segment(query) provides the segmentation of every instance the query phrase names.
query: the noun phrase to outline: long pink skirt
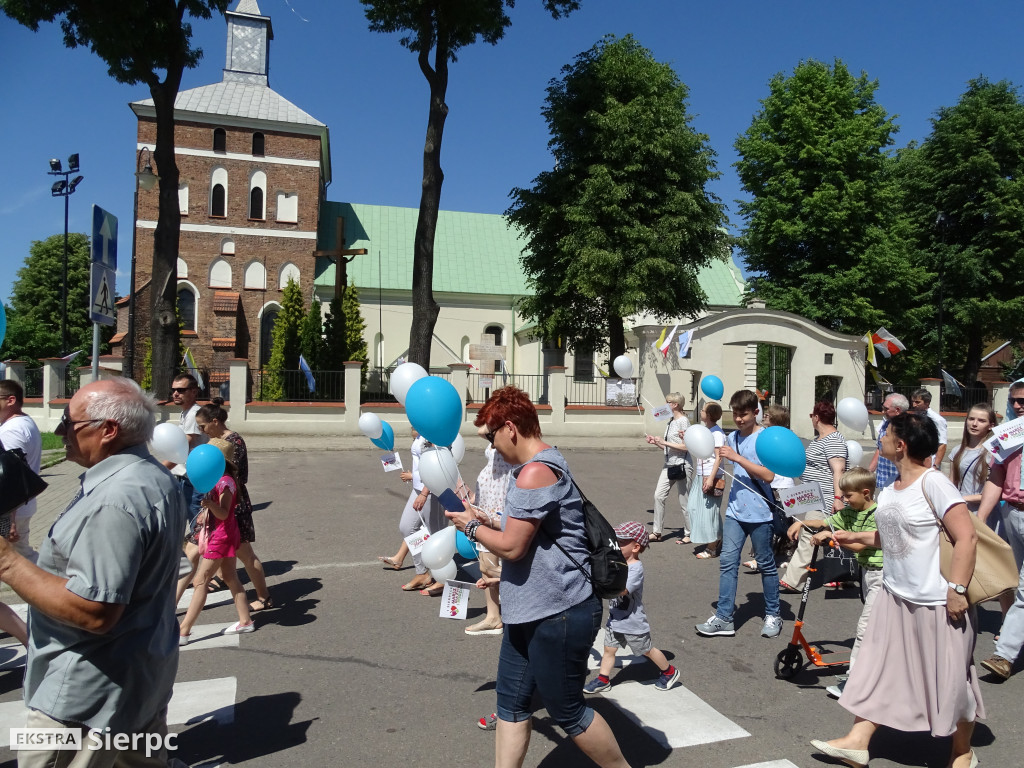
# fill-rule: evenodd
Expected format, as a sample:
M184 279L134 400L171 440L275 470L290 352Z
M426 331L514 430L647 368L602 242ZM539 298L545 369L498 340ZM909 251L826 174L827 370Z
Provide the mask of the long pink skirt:
M841 705L856 716L902 731L929 731L933 736L942 737L953 734L958 722L985 718L985 713L973 657L977 628L976 609L970 609L964 620L955 625L950 622L945 606L924 606L906 602L883 588L875 602L858 656L840 700Z

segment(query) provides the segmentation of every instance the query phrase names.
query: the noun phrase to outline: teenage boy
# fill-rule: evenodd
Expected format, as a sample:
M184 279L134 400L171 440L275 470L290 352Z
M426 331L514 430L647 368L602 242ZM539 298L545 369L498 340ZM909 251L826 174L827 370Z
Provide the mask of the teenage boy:
M778 575L772 545L773 513L766 500L772 495L771 483L776 475L762 465L755 452L756 435L762 430L756 423L758 400L755 393L741 389L730 398L730 407L737 430L727 436L726 445L716 449L721 459L734 462L734 480L731 486L723 529L723 543L720 558L720 580L717 610L705 623L696 625L697 633L704 636L731 636L735 634L733 620L738 572L743 548L748 536L756 555L756 561L761 574L765 606L765 616L761 631L762 637L773 638L780 635L783 623L780 615Z

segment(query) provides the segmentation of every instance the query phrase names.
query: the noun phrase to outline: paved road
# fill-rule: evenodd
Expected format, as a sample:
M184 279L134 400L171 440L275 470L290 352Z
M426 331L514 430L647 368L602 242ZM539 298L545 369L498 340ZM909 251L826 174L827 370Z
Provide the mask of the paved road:
M393 553L398 544L397 521L407 487L381 469L376 453L362 441L336 442L322 452L316 438L251 441L251 493L257 508L257 550L266 564L277 609L258 615L259 632L227 639L217 633L233 621L233 609L216 595L204 612L199 629L209 637L182 652L172 718L181 731L179 756L193 765L345 766L421 764L460 767L487 765L493 761L493 734L477 730L473 721L494 709L494 674L499 638L465 636L464 623L438 618L439 600L398 589L413 573L382 571L375 555ZM610 693L594 697L594 706L609 719L632 765L786 768L824 765L806 741L844 733L852 718L823 692L833 678L808 670L790 681L776 680L771 662L790 637L795 599L784 595L785 633L777 640L760 639L760 577L741 574L737 638L704 639L694 635L693 625L709 616L717 590L717 561L698 561L671 537L643 555L648 574L645 598L656 642L681 669L683 686L665 694L651 690L652 666L626 659ZM659 470L659 454L624 440L603 451L578 440L566 453L581 485L612 521L650 520L651 495ZM1020 675L1001 685L983 683L990 716L974 737L983 763L992 766L1018 766ZM848 645L861 605L853 591L815 591L808 611L806 631L810 639ZM942 744L922 735L882 731L874 742L872 766L946 766ZM564 768L591 765L540 711L526 765ZM75 492L79 468L65 463L51 468L32 538L35 542ZM0 648L0 740L18 720L22 662L11 647ZM998 613L984 609L978 659L991 651ZM462 464L463 475L472 479L482 464L482 454L472 450ZM472 597L471 619L483 611L482 595ZM669 500L668 525L680 522L673 500ZM12 753L0 748L0 760L11 760Z

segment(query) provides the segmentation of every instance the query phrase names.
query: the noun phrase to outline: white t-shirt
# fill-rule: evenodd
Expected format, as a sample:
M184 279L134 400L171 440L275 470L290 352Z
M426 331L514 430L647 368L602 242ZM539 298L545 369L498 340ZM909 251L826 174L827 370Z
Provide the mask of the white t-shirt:
M950 508L964 501L961 494L948 478L935 471L927 471L908 487L898 490L893 486L885 487L879 495L875 518L880 536L885 565L883 572L883 584L888 591L909 602L920 605L945 605L949 585L940 572L939 524L935 516L943 517Z
M411 469L413 490L419 493L423 490L424 484L419 473L419 463L422 452L428 442L422 436L418 436L413 442L410 449L412 460L412 465Z
M39 474L41 462L41 436L37 426L31 417L23 414L8 418L0 427L0 441L5 449L17 448L24 451L29 467ZM36 510L36 500L32 499L24 505L16 510L16 514L22 518L30 517Z

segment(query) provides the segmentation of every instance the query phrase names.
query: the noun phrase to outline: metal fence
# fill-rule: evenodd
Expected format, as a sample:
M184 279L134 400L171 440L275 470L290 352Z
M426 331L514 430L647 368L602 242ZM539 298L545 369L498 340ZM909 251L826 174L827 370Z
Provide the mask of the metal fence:
M544 375L512 374L505 374L497 373L489 376L477 373L469 373L467 387L467 403L482 403L486 401L494 390L504 386L514 386L526 392L534 404L548 404L549 400L548 389L548 378ZM489 380L490 385L485 387Z
M24 370L24 380L23 384L24 390L24 396L28 398L41 398L43 395L43 368L35 368Z
M63 373L58 382L58 390L54 399L70 399L77 391L80 387L80 369L69 365L65 367Z
M257 401L280 400L292 402L340 402L344 400L344 371L327 371L321 370L311 371L314 387L311 392L305 371L297 370L288 370L272 371L263 369L253 371L252 398Z
M636 406L640 398L639 379L628 379L622 380L597 377L591 380L567 379L566 388L566 405L627 406ZM631 382L633 387L631 395L627 387L624 391L609 391L609 384L618 381Z
M932 407L937 410L960 412L966 412L974 405L981 403L992 403L991 391L985 387L962 387L959 394L948 390L944 384L941 388L940 403L933 402ZM897 384L882 390L874 386L868 390L865 397L865 404L873 410L880 411L885 398L891 394L901 394L910 402L913 392L921 388L919 384Z

